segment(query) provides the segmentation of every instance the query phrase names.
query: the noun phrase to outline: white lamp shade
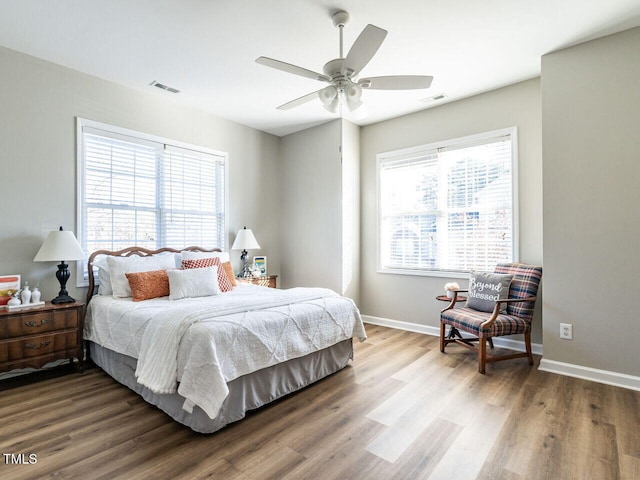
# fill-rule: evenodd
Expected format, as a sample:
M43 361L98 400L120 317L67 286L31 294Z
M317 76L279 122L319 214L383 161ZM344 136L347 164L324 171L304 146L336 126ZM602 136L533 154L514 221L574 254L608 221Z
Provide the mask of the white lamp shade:
M40 249L36 255L33 261L64 261L81 260L86 258L85 254L72 231L66 231L61 230L57 231L51 231L48 235Z
M239 230L232 247L233 250L240 250L259 249L260 247L255 237L251 231L253 230L245 228Z

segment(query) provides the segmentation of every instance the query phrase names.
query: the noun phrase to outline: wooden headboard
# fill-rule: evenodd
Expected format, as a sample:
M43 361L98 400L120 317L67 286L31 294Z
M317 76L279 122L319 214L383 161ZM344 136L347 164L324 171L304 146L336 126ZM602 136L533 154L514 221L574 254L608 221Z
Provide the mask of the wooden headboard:
M95 282L93 266L96 257L105 255L108 256L119 256L128 257L134 255L144 257L166 252L175 253L179 253L183 251L208 252L222 252L219 248L208 249L196 246L192 246L180 249L177 249L166 247L155 250L151 250L141 247L133 246L118 251L100 250L94 252L89 256L88 263L88 272L89 286L87 294L87 305L94 294L95 286Z

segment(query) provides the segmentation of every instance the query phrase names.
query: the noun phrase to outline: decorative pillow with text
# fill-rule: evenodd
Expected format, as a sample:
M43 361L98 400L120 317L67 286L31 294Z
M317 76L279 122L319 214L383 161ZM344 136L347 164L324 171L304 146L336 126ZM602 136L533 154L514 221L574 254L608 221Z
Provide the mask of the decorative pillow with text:
M466 306L475 310L486 312L493 312L497 300L507 299L509 294L509 288L514 276L512 275L478 272L472 271L470 273L468 293L468 298ZM507 304L501 304L500 313L506 312Z

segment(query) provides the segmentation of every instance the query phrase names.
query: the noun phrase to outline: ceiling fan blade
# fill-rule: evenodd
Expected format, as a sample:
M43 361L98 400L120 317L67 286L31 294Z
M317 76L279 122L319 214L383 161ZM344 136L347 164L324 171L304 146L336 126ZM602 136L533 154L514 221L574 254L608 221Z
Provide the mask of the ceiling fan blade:
M345 59L342 70L342 73L350 77L356 75L367 65L379 48L384 40L388 32L385 30L370 24L365 27L352 46Z
M384 90L400 90L423 89L429 88L434 77L430 76L397 75L398 76L385 76L364 78L359 80L358 83L362 88Z
M319 98L319 93L323 90L319 90L305 95L277 107L277 109L282 110L288 110L298 106L302 105L311 101Z
M283 71L308 78L327 82L331 81L330 77L301 67L267 57L261 56L254 61L259 64L260 64Z

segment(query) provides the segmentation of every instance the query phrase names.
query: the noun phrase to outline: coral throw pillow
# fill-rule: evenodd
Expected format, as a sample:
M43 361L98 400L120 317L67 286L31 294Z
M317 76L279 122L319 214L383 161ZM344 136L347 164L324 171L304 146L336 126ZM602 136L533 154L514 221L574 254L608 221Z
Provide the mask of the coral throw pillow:
M170 290L168 276L166 270L151 271L132 273L125 273L131 289L133 301L140 301L160 297L169 296Z
M236 286L237 284L236 279L235 281L235 276L231 262L227 261L222 263L222 267L223 267L232 286Z
M216 257L212 258L207 258L192 260L182 260L182 267L186 269L205 268L214 266L218 267L217 272L218 285L221 292L227 292L232 290L233 286L225 270L222 266L220 259Z

